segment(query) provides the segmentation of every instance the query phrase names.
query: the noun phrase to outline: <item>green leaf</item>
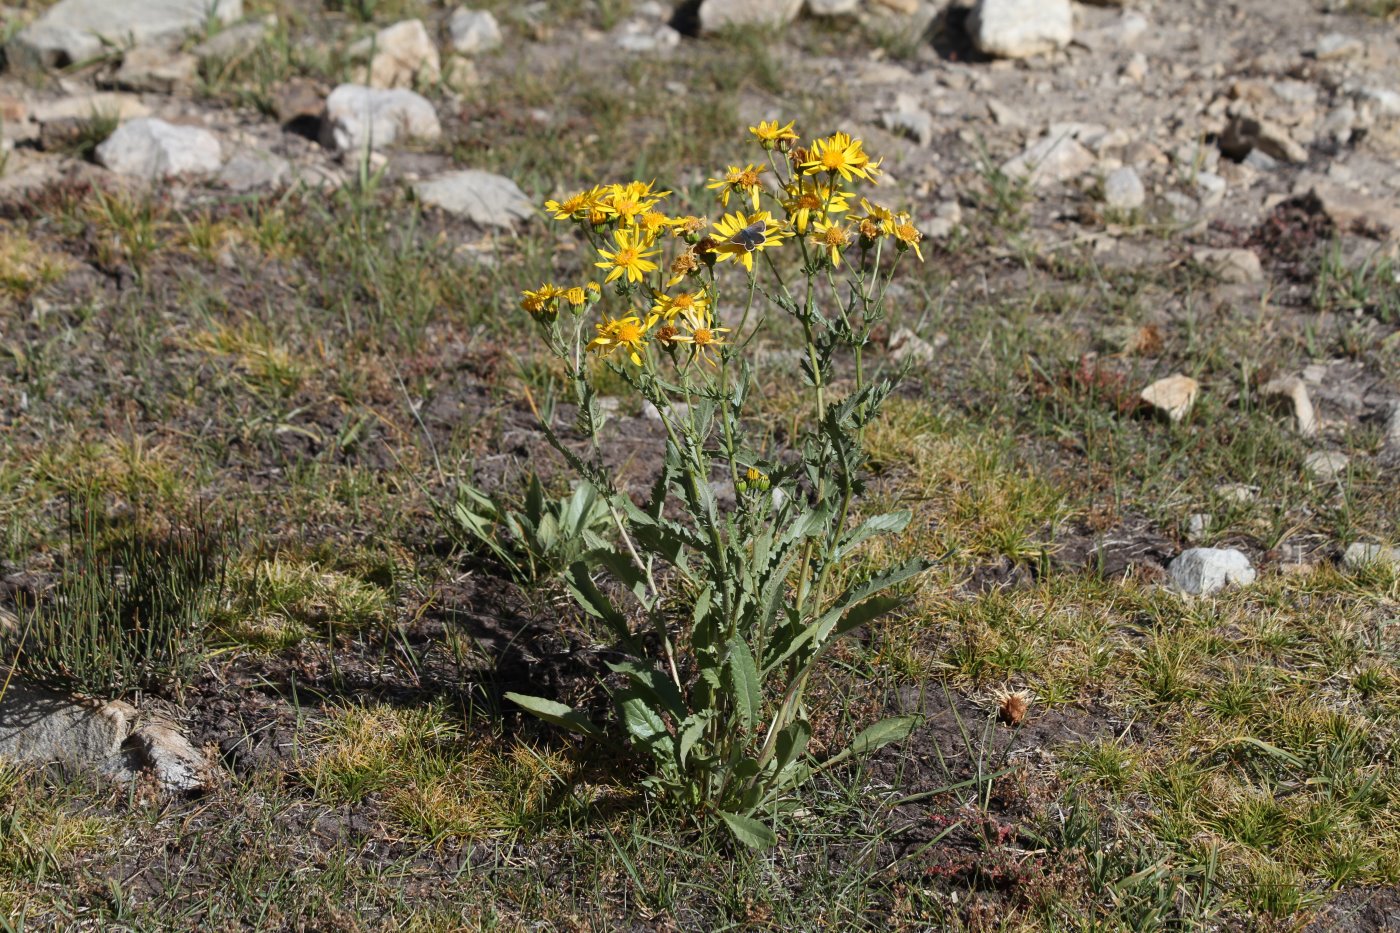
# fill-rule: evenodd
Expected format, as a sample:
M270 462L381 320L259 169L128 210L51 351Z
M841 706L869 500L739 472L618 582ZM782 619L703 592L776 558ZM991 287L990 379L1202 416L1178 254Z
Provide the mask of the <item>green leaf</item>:
M923 718L916 714L912 714L884 719L868 727L857 735L846 749L822 763L818 770L825 770L851 757L867 755L891 743L906 740Z
M627 689L614 694L613 698L617 706L625 727L630 735L640 743L660 753L658 747L669 753L671 742L663 719L642 692L635 689Z
M842 538L831 558L832 562L837 562L852 553L857 546L870 538L878 535L903 532L912 519L912 512L907 509L894 512L884 513L867 519Z
M644 693L657 709L666 711L677 721L683 720L686 715L685 703L678 687L669 677L656 668L630 661L608 663L609 668L618 673L626 675L634 688Z
M691 752L703 736L705 730L712 716L707 712L694 715L686 720L679 729L678 754L678 761L683 769Z
M757 850L767 849L776 843L777 839L775 832L767 825L753 818L725 811L718 811L737 840L749 848Z
M630 646L633 640L626 618L613 605L606 595L601 592L594 583L585 564L577 561L568 570L565 581L570 591L581 608L588 614L605 622L619 640Z
M805 750L812 734L810 724L805 720L797 719L779 732L776 744L774 763L774 776L780 778Z
M533 715L543 720L583 735L594 736L601 734L601 730L586 717L564 704L542 698L507 692L504 697Z
M745 729L752 729L757 721L761 712L762 696L761 682L754 659L747 643L737 635L727 643L727 662L734 693L735 705L741 716Z

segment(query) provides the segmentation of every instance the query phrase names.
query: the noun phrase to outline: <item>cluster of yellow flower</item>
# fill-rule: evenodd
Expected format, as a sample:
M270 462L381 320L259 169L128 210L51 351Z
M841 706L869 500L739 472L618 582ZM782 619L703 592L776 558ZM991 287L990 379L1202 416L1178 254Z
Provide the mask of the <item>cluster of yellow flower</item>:
M907 213L897 213L860 197L860 215L851 214L853 193L842 188L861 182L876 184L882 169L864 152L862 142L841 131L804 147L791 122L763 121L749 130L767 156L767 164L729 165L724 175L709 182L725 212L717 222L695 215L669 215L657 207L671 192L654 190L652 182L600 185L544 205L554 219L579 224L594 245L605 284L623 280L620 293L649 295L649 306L618 317L603 316L587 349L605 353L621 351L638 366L650 340L667 349L688 345L695 356L713 364L712 351L723 344L728 328L718 326L714 312L716 263L731 260L752 275L755 255L797 237L808 260L821 257L839 270L844 252L854 244L867 254L887 237L900 253L912 249L922 260L921 235ZM538 319L553 322L563 304L580 314L601 297L600 283L564 288L547 283L523 294L522 307ZM658 261L667 240L681 244L664 275ZM765 196L784 214L780 219L761 205ZM770 171L777 180L771 191L763 176ZM740 210L727 213L732 197Z

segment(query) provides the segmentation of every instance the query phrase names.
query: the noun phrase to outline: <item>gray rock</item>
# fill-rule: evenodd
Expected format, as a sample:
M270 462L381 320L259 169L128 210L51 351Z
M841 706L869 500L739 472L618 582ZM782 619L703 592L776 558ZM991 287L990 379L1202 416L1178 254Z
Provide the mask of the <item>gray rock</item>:
M935 361L937 354L935 345L917 335L912 329L905 327L897 330L890 338L888 348L891 359L898 363L931 363ZM943 336L944 343L947 338Z
M1347 455L1339 451L1316 451L1307 455L1304 461L1304 468L1318 480L1324 482L1331 482L1336 481L1344 475L1350 461Z
M147 45L136 47L124 53L121 65L112 79L115 85L127 90L170 94L193 85L197 77L198 61L195 55L173 51L164 46Z
M207 175L218 171L223 163L219 140L209 131L196 127L175 125L156 118L141 118L123 124L96 149L96 158L99 164L119 174L150 180L155 180L184 175Z
M1204 540L1209 530L1212 519L1210 513L1194 513L1188 516L1187 533L1188 539L1194 542Z
M120 122L150 115L151 109L143 104L138 95L116 92L98 92L73 95L49 102L34 104L30 115L34 122L41 124L71 119L91 119L95 117L113 118Z
M141 763L167 792L184 793L205 789L210 782L210 768L208 760L170 723L157 721L139 727L132 733L130 742L139 752Z
M1162 218L1167 222L1178 224L1189 224L1195 222L1199 217L1201 209L1200 204L1190 196L1178 191L1168 191L1163 194L1160 203Z
M636 53L648 53L673 49L679 46L682 38L679 32L665 23L658 24L644 20L636 19L619 25L615 31L615 42L618 48L624 51Z
M733 27L755 26L772 28L784 26L796 18L802 7L804 0L703 0L698 9L700 32L711 33Z
M1074 43L1095 50L1129 46L1149 30L1150 24L1144 16L1134 11L1125 11L1117 20L1103 27L1079 34L1074 37Z
M1140 209L1146 202L1146 189L1137 171L1132 166L1123 166L1113 171L1105 178L1103 187L1105 204L1109 208L1126 211Z
M859 10L861 0L807 0L807 9L812 15L821 16L836 16L854 14Z
M1200 201L1203 207L1209 208L1219 205L1224 199L1228 186L1224 178L1212 172L1198 172L1195 179Z
M1211 595L1229 586L1246 586L1255 581L1256 573L1246 555L1235 549L1194 548L1185 551L1172 561L1168 569L1173 585L1181 591L1193 595Z
M1338 33L1334 32L1323 35L1319 38L1314 49L1314 54L1317 60L1322 61L1340 60L1354 57L1363 53L1365 49L1364 43L1357 39Z
M327 97L322 128L322 143L328 147L341 152L359 153L367 147L376 150L391 146L401 140L412 139L435 140L441 135L441 126L432 104L417 93L404 89L378 89L352 84L342 84Z
M482 226L511 227L515 222L529 218L535 213L534 204L510 178L479 170L463 170L448 173L414 185L414 192L420 201L466 218Z
M1343 556L1343 563L1348 569L1357 570L1374 565L1387 566L1400 571L1400 548L1388 547L1373 543L1355 542L1347 548Z
M220 186L238 193L278 188L290 183L292 175L291 165L288 160L264 150L238 150L219 171L216 182Z
M104 40L118 46L175 42L202 29L211 18L224 23L235 22L243 17L242 0L60 0L33 23L18 33L6 46L6 57L12 71L27 72L65 66L101 55L105 50Z
M1259 257L1251 249L1199 249L1194 252L1192 257L1196 263L1210 270L1224 282L1232 284L1250 284L1263 282L1265 277Z
M399 22L380 30L372 39L361 40L346 51L353 58L371 57L368 69L361 69L357 77L358 81L373 88L408 88L435 83L441 77L441 62L439 52L421 20L414 19Z
M906 136L914 140L921 146L931 145L935 135L935 121L932 115L920 108L912 108L886 112L881 115L882 125L891 132Z
M449 21L449 32L453 49L461 55L475 55L498 48L503 42L502 32L495 17L489 11L478 11L463 7L455 10Z
M118 757L136 715L136 709L120 701L101 704L80 702L50 690L11 682L0 699L0 758L17 763L40 765L59 763L92 772L105 772L114 758Z
M1073 13L1070 0L978 0L968 21L968 30L976 47L985 54L1003 58L1025 58L1055 50L1068 44L1073 38Z
M1008 176L1029 178L1033 185L1042 186L1073 179L1085 174L1097 165L1097 160L1093 154L1075 139L1067 135L1049 136L1031 145L1019 155L1003 164L1002 171Z
M225 28L192 48L190 53L200 60L231 60L240 58L253 52L264 40L271 29L275 28L277 20L274 14L260 19L252 20Z

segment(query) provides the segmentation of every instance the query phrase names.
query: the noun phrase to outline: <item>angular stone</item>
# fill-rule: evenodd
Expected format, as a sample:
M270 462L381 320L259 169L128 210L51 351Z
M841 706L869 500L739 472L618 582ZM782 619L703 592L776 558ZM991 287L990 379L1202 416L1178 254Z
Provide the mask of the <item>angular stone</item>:
M60 0L33 23L18 33L6 46L6 58L12 71L29 72L69 65L102 55L106 49L104 40L116 46L172 43L202 29L211 17L223 23L235 22L243 17L242 0Z
M1317 479L1323 482L1334 482L1344 475L1350 461L1347 455L1339 451L1316 451L1307 455L1304 461L1304 468Z
M1265 277L1260 258L1250 249L1198 249L1191 255L1194 261L1217 275L1221 281L1232 284L1251 284L1263 282Z
M210 781L210 768L208 760L171 724L157 721L138 727L130 737L140 754L141 762L165 791L173 793L187 793L205 789Z
M1089 150L1069 135L1047 137L1033 144L1020 154L1003 164L1002 171L1012 178L1029 178L1033 185L1042 186L1074 179L1088 172L1097 165L1097 159Z
M347 52L353 57L371 55L369 67L360 77L361 82L373 88L411 88L417 85L431 84L439 80L441 73L441 63L439 53L421 20L414 19L400 22L380 30L372 40L365 40L352 46Z
M784 26L794 20L802 8L803 0L703 0L698 11L700 32L713 33L727 28L753 26L771 28Z
M453 50L462 55L475 55L493 50L501 46L503 39L502 32L496 19L489 11L478 11L463 7L455 10L449 21L449 33Z
M1002 58L1025 58L1049 52L1069 44L1073 37L1073 13L1070 0L979 0L967 22L968 30L977 49L985 54Z
M1105 178L1103 188L1105 205L1112 209L1126 211L1140 209L1146 203L1146 189L1137 171L1132 166L1122 166L1112 172Z
M210 59L227 61L241 58L253 52L264 40L269 32L276 27L277 20L275 16L270 14L266 17L247 21L224 29L192 48L191 52L197 59L204 60Z
M216 179L218 185L231 191L240 193L252 191L279 188L289 183L292 176L291 165L287 159L262 150L253 149L237 151L221 169Z
M96 148L96 158L99 164L120 174L151 180L155 180L184 175L205 175L217 172L223 163L220 143L213 133L197 127L176 125L154 118L142 118L122 124L111 136Z
M899 328L891 337L888 346L890 357L894 362L932 363L936 358L936 346L916 334L911 328Z
M1164 414L1173 422L1179 422L1189 413L1199 393L1199 383L1194 379L1183 374L1176 374L1156 381L1143 389L1140 395L1142 400Z
M1330 61L1351 58L1364 53L1365 49L1364 43L1357 39L1340 33L1333 32L1324 35L1319 38L1314 49L1314 55L1318 61Z
M164 46L147 46L135 47L124 54L121 65L113 77L113 84L126 90L170 94L193 85L198 74L198 61L194 55L174 52Z
M935 133L935 122L933 116L923 109L914 108L886 112L881 115L882 125L891 132L906 136L922 146L928 146L933 140Z
M113 92L98 92L70 96L54 101L33 105L31 116L34 121L41 124L70 119L115 118L118 122L148 116L151 112L149 107L145 106L137 95Z
M1246 586L1254 582L1256 574L1246 555L1235 549L1195 548L1185 551L1172 561L1168 569L1172 582L1177 589L1188 594L1201 596L1213 594L1229 586Z
M1400 571L1400 548L1388 547L1373 543L1355 542L1347 548L1343 556L1343 563L1348 569L1357 570L1374 565L1387 566Z
M516 222L534 215L534 204L510 178L479 170L463 170L445 174L414 185L414 193L422 202L461 216L481 226L510 227Z
M391 146L401 140L412 139L435 140L441 135L441 127L435 110L430 102L417 93L403 89L376 89L354 84L345 84L336 88L326 100L322 132L322 144L341 152L361 152L367 147L377 150Z
M59 763L90 771L103 771L118 754L130 731L137 710L127 704L115 701L104 704L80 702L56 692L11 681L0 700L0 758L16 763L40 765Z

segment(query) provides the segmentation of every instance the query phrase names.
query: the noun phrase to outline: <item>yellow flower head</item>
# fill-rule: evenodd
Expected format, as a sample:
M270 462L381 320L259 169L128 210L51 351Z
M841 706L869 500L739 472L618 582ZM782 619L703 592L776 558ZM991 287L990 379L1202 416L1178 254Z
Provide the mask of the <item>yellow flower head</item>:
M826 220L832 214L849 211L848 194L835 189L830 183L807 178L800 178L787 187L788 197L782 202L794 230L800 234L806 234L809 223L814 219Z
M764 150L780 149L784 150L799 139L793 128L795 121L791 121L785 125L781 126L775 121L761 121L755 126L749 128L749 132L755 136Z
M562 201L550 199L545 202L545 209L557 220L564 220L575 219L587 216L590 200L590 192L579 192L569 196Z
M652 183L635 181L625 184L615 184L607 186L603 201L623 226L635 225L639 217L651 211L660 200L671 192L652 192Z
M579 286L574 286L564 292L563 298L575 309L583 307L589 300L590 291L585 287Z
M636 314L617 319L606 318L595 326L597 335L587 346L588 350L607 354L621 349L635 365L642 365L641 352L644 348L646 334L656 319L652 317L644 323Z
M654 240L664 231L674 226L677 222L660 211L654 210L648 210L638 218L637 224L645 233L649 239Z
M923 260L920 244L923 235L914 224L908 214L902 212L894 217L892 233L901 252L913 249L921 262Z
M698 233L710 224L707 218L694 215L686 215L672 219L671 227L675 235L687 237Z
M550 318L557 312L557 300L565 294L564 290L552 284L546 283L534 291L527 290L522 293L521 308L534 316L540 318Z
M689 248L676 256L670 266L671 277L666 281L666 287L673 287L689 275L697 273L700 268L701 261L695 249Z
M716 349L725 345L724 334L728 333L730 329L711 325L705 322L689 319L687 323L690 329L689 334L677 335L670 337L671 342L688 344L692 347L694 355L712 366L717 365L710 354Z
M658 255L659 250L645 248L650 245L643 235L632 229L620 228L614 234L615 248L611 251L600 248L598 251L603 260L595 263L596 267L609 270L605 280L610 283L625 274L629 283L640 282L646 274L657 269L658 265L647 257Z
M722 178L710 179L707 189L718 190L722 205L727 208L731 194L737 194L751 201L753 210L758 210L760 194L762 187L760 176L767 170L768 166L757 166L750 164L742 168L730 165Z
M839 268L841 261L841 252L849 243L851 239L851 230L838 222L815 221L813 225L815 233L815 241L819 249L826 253L829 260L834 268Z
M705 291L689 291L670 295L658 292L655 296L655 302L652 309L653 314L670 323L680 315L692 320L708 320L709 299Z
M804 174L826 173L834 177L838 175L848 183L855 177L872 180L871 161L863 149L862 141L842 132L838 132L827 138L814 141L806 161L800 163Z
M741 213L727 214L719 221L714 224L714 238L717 242L713 250L719 260L731 259L742 264L746 270L753 272L753 254L773 245L780 245L782 240L792 236L791 232L784 230L782 224L775 220L768 211L760 211L745 215Z

